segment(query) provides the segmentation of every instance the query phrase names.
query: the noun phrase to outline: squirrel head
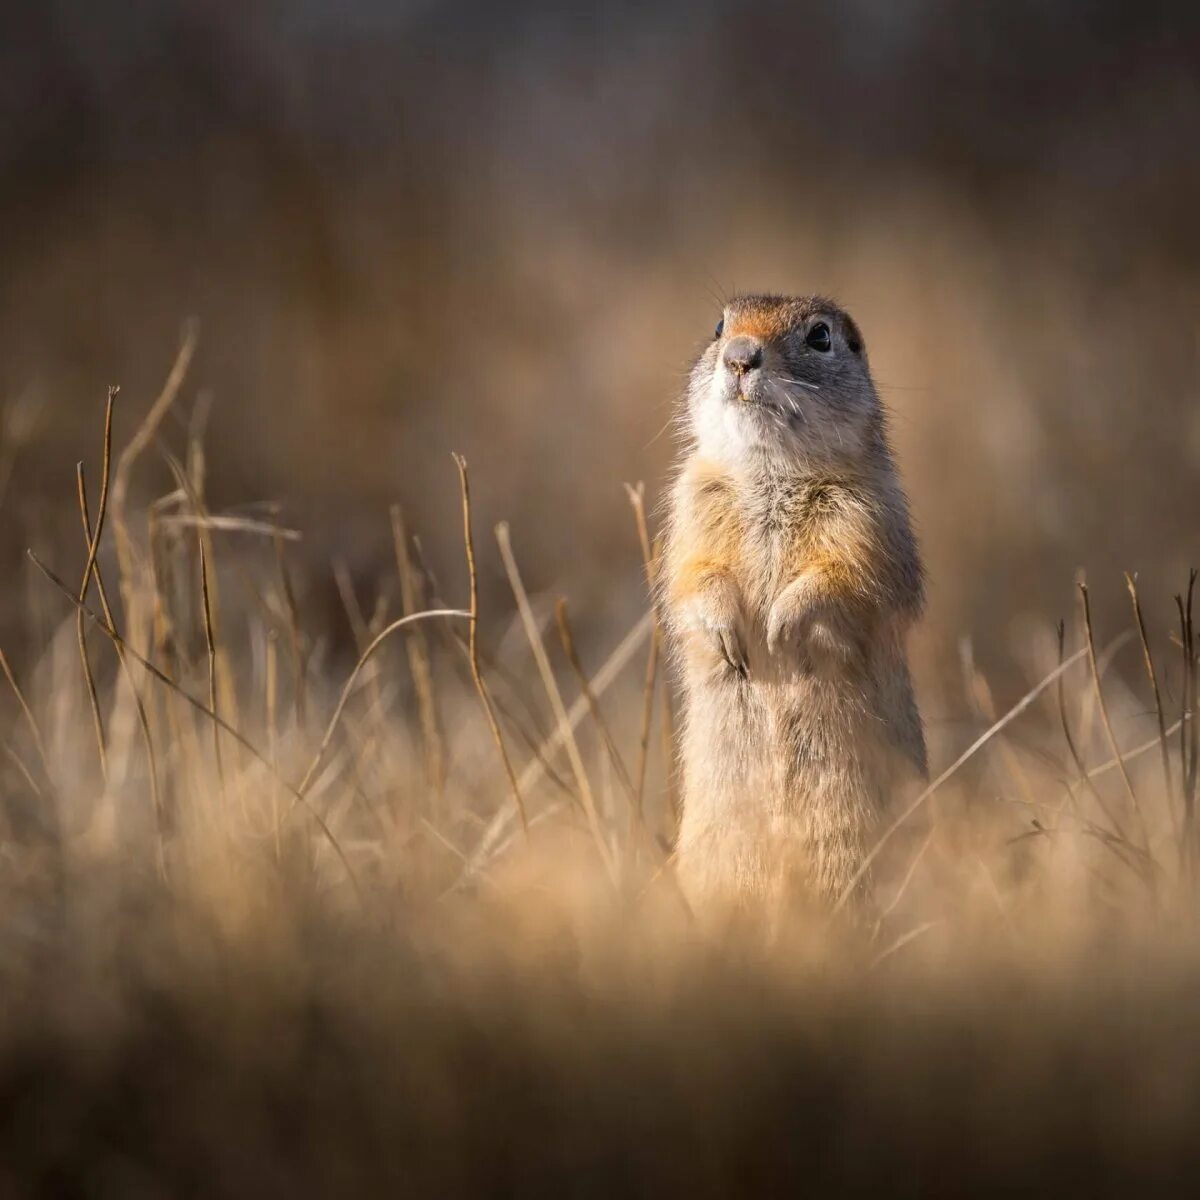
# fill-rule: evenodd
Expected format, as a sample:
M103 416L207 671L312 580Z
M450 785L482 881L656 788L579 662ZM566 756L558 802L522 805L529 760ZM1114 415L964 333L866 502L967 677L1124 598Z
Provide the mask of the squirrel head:
M857 462L881 442L883 413L870 375L863 338L852 318L836 304L819 296L795 298L766 295L735 296L726 306L712 339L692 369L687 397L687 418L698 449L706 456L733 465L740 459L779 459L784 464Z

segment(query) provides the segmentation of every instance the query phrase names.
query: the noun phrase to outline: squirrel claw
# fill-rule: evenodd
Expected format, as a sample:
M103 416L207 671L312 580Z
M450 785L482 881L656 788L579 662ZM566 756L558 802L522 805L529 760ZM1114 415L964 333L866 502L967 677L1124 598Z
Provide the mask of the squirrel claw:
M790 640L796 636L796 622L790 620L776 607L769 613L766 634L766 645L769 654L773 656Z
M722 656L730 668L742 679L748 678L749 672L749 666L743 643L736 630L732 628L726 628L719 631L719 640Z

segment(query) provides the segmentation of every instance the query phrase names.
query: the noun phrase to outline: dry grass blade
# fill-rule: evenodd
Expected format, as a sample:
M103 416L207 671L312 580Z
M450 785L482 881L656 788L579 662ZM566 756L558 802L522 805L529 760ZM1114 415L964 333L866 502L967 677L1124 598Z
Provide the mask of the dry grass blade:
M1161 744L1157 736L1122 752L1121 758L1127 763L1156 748ZM1090 768L1087 773L1089 778L1094 778L1117 767L1119 759L1114 757L1098 765ZM1168 739L1191 723L1192 714L1188 713L1165 728L1165 733Z
M4 651L0 648L0 667L16 699L35 745L41 766L47 781L52 781L46 749L40 729L17 681Z
M636 773L634 814L639 822L644 822L644 794L649 755L649 746L653 717L654 697L658 679L658 668L660 653L660 634L656 623L652 633L643 682L641 724L638 743L638 761Z
M1140 830L1143 850L1149 855L1149 838L1144 816L1114 733L1102 685L1100 672L1097 666L1094 635L1091 617L1088 589L1085 583L1080 582L1078 586L1082 605L1086 645L1097 705L1105 732L1114 756L1118 759L1118 768Z
M653 615L647 612L613 650L591 681L593 695L599 699L628 664L642 643L653 630ZM534 787L544 774L548 773L548 760L562 744L565 734L562 728L556 727L548 736L534 759L523 771L519 781L523 793ZM589 714L586 700L581 696L572 706L568 714L568 726L572 731ZM484 849L488 842L485 837Z
M17 769L34 795L39 800L43 798L43 793L28 767L15 750L6 741L2 743L5 754Z
M1176 808L1164 708L1154 661L1149 642L1137 587L1136 575L1126 573L1125 578L1131 601L1148 677L1151 685L1158 727L1161 762L1164 780L1164 801L1167 807L1175 841L1179 836L1179 820Z
M197 540L200 565L200 584L209 687L209 708L213 716L212 733L213 751L218 777L219 788L223 799L226 791L226 782L220 742L220 724L218 716L217 658L216 642L209 575L209 561L205 539L200 531Z
M278 633L272 628L267 634L265 660L265 719L268 747L267 752L272 773L277 775L277 685ZM274 778L271 783L271 805L274 852L277 864L282 859L281 832L281 819L278 790Z
M166 874L164 814L160 786L158 764L148 717L143 699L134 679L123 646L114 642L114 648L133 697L140 731L146 751L157 837L159 871ZM83 465L79 463L77 469L78 494L81 521L86 542L90 545L93 539L93 530L88 506ZM102 612L110 627L116 631L117 625L109 600L98 560L94 567L94 574ZM82 627L84 616L82 610L77 610L77 620Z
M175 477L179 490L183 492L192 506L196 517L197 545L199 558L201 607L203 630L205 637L209 700L208 710L214 715L212 727L212 744L222 802L226 795L226 781L220 741L221 722L218 716L217 641L216 637L212 582L210 578L210 558L211 544L207 538L204 523L206 516L201 499L189 480L181 463L164 447L160 447L165 461Z
M1196 702L1196 666L1193 621L1193 598L1196 573L1194 569L1190 572L1186 603L1182 595L1176 594L1175 599L1180 621L1180 643L1182 659L1181 718L1179 724L1180 739L1181 781L1184 815L1184 834L1180 844L1181 860L1190 865L1195 855L1195 806L1198 750L1194 726L1190 731L1187 727L1187 719L1195 714Z
M879 922L883 921L896 909L903 898L916 874L917 869L925 854L932 843L937 832L936 826L929 831L910 863L904 876L887 906L879 914Z
M107 511L111 464L112 422L115 400L120 388L110 385L107 393L103 442L101 487L95 528L89 542L87 559L79 592L80 603L86 601ZM96 686L89 659L86 641L86 627L82 612L77 612L77 635L81 659L97 742L102 777L107 781L108 769L105 735ZM84 482L82 464L77 464L77 479L82 504L87 503L83 492Z
M1177 726L1180 735L1181 789L1184 813L1183 825L1184 836L1180 844L1180 855L1189 858L1188 847L1191 841L1194 818L1193 807L1188 787L1188 758L1189 748L1188 733L1185 726L1189 711L1190 679L1192 668L1192 660L1188 644L1187 618L1183 598L1179 593L1174 598L1179 613L1180 627L1180 644L1182 655L1182 676L1180 706L1181 716Z
M128 444L118 457L112 483L112 502L113 522L121 589L126 601L127 617L132 610L133 568L133 552L126 519L126 503L130 476L135 463L152 442L159 426L174 402L187 374L196 348L198 329L193 321L185 326L182 343L162 390Z
M997 719L992 691L983 673L975 662L973 648L969 639L964 638L960 645L960 657L966 694L969 702L982 721L990 724ZM1040 820L1043 807L1038 800L1019 755L1006 737L998 737L996 741L999 753L1010 775L1020 790L1024 802L1029 808L1038 811Z
M66 583L29 549L26 554L42 574L74 605L81 610L117 645L121 646L126 652L155 678L185 700L193 708L216 723L254 758L265 767L284 785L294 798L293 809L300 804L316 823L342 863L358 897L363 898L356 875L339 842L325 820L307 801L300 791L275 774L272 764L246 736L193 696L177 682L141 654L126 641L95 612L77 599Z
M556 619L564 652L573 671L585 702L604 744L615 773L632 807L635 803L635 791L624 762L595 696L588 677L576 648L568 616L566 599L559 598L555 607Z
M942 922L938 921L925 921L902 934L886 948L877 954L871 961L870 966L874 969L893 956L910 943L937 927Z
M519 679L500 662L489 658L479 649L480 672L486 669L507 686L513 704L506 704L502 696L484 681L485 689L498 714L533 757L517 779L518 791L523 798L543 775L573 803L579 803L570 783L556 771L548 756L557 745L553 731L548 736L539 713L526 694ZM438 631L453 656L454 665L465 664L465 680L473 690L477 690L472 672L469 639L450 626L440 626ZM436 607L445 607L433 572L422 554L419 537L413 535L411 541L416 568L427 583L427 603ZM499 810L494 821L503 821L516 812L515 808Z
M417 701L424 751L426 773L436 805L440 807L445 785L445 758L427 640L422 627L414 625L405 641L406 653ZM397 568L400 583L402 615L409 615L417 610L417 582L409 550L407 531L400 505L391 505L390 517Z
M473 682L482 703L491 733L501 758L513 801L524 831L528 834L529 823L520 788L508 755L492 703L480 671L478 644L478 585L474 551L468 471L465 458L457 453L452 456L459 473L462 502L465 551L468 569L470 594L469 661Z
M348 566L342 558L335 558L332 563L334 581L355 641L356 649L361 652L370 639L366 621L356 595Z
M370 643L374 635L373 624L368 623L357 597L348 565L340 558L335 558L332 563L333 576L355 643L356 650L360 655ZM368 684L372 693L372 701L376 708L382 708L382 699L377 664L372 664L372 669L368 677Z
M210 513L202 516L194 514L177 514L163 519L163 525L168 527L177 526L202 528L222 533L239 533L267 537L279 537L286 541L297 542L304 540L300 531L288 528L282 528L275 523L248 517Z
M642 643L652 633L654 617L652 613L646 612L610 653L591 681L593 695L598 698L603 695L630 662ZM464 876L472 875L507 845L506 830L511 811L504 809L495 815L481 839ZM537 750L532 761L522 771L519 782L522 794L527 794L545 776L553 776L548 760L561 745L563 730L556 727ZM588 715L587 703L582 696L572 704L568 714L568 724L572 730ZM540 813L531 824L543 819ZM574 801L576 796L564 787Z
M868 872L871 866L889 840L915 813L987 743L1032 705L1037 698L1072 666L1087 655L1087 649L1081 649L1073 654L1047 675L1001 718L982 734L908 805L884 830L834 904L833 913L840 911Z
M665 640L659 608L659 593L657 576L662 547L660 537L651 546L645 510L644 486L640 480L636 488L626 487L633 508L655 623L655 635L659 648L655 653L656 664ZM674 716L671 690L664 679L661 691L661 731L664 783L667 802L676 829L681 815L680 801L676 790L674 772Z
M1187 631L1186 643L1188 660L1188 690L1187 694L1188 712L1194 718L1196 710L1196 662L1195 611L1193 607L1196 582L1196 571L1194 567L1188 574ZM1200 772L1200 732L1193 719L1188 736L1188 771L1187 782L1189 803L1195 810L1196 781Z
M591 787L566 709L564 705L513 554L507 523L502 523L496 527L496 536L525 633L558 725L584 808L585 815L602 862L615 884L616 878L615 865L602 833Z
M305 795L324 758L358 677L366 664L377 649L391 634L421 620L437 617L456 617L471 619L470 612L454 609L439 609L426 611L399 618L388 625L370 642L359 657L342 690L338 702L327 726L320 745L303 778L296 790L298 798Z
M97 746L102 779L108 780L106 739L96 683L90 660L86 634L86 621L81 611L76 613L76 634L81 664ZM79 461L76 465L77 486L80 506L86 507L85 481L83 463ZM89 547L91 535L89 530Z
M655 593L655 566L660 546L651 547L644 505L644 485L640 482L635 486L626 484L627 494L633 511L648 584L652 599L652 611L654 615L654 626L648 653L643 689L643 700L638 763L635 776L635 793L634 814L638 821L644 821L643 813L645 780L648 762L648 750L653 714L654 691L656 686L662 637L661 628L653 598Z
M297 724L303 729L307 724L307 660L302 632L300 628L298 607L286 561L282 533L276 524L274 543L277 571L287 617L293 669L294 702Z
M1067 713L1064 685L1064 677L1060 673L1057 683L1057 707L1064 739L1073 762L1083 783L1088 789L1100 810L1117 835L1124 841L1128 840L1119 819L1112 813L1103 797L1092 781L1093 775L1097 773L1087 769L1073 736ZM1060 667L1065 663L1065 623L1060 621L1057 628ZM1075 794L1072 790L1070 794L1073 802Z

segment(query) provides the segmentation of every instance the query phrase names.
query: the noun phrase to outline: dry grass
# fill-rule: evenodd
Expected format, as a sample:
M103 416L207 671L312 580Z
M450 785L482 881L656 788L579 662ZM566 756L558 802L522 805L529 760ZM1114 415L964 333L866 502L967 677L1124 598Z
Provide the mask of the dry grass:
M195 344L189 336L163 393L111 472L110 418L95 520L79 473L83 542L36 553L46 643L0 659L7 682L0 771L0 971L7 1003L0 1024L0 1181L6 1194L419 1194L749 1192L800 1179L817 1192L853 1185L924 1194L991 1182L1088 1181L1104 1191L1171 1182L1189 1169L1200 1102L1195 807L1198 778L1193 578L1179 596L1174 662L1155 659L1135 582L1131 629L1095 629L1085 587L1074 649L1048 632L1031 638L1028 687L1001 705L967 655L975 735L882 835L871 861L875 905L762 925L747 913L692 915L672 882L673 788L656 717L670 742L670 708L651 611L595 665L558 600L559 655L545 639L551 604L526 589L507 526L496 529L523 640L496 637L514 613L481 611L466 463L458 459L469 586L458 606L440 594L398 510L390 515L395 565L366 607L342 579L356 658L344 664L298 602L277 511L268 520L206 508L201 444L184 446L172 492L137 516L127 506L130 473L177 396ZM652 572L656 553L636 488L629 573ZM81 589L60 578L76 556L84 561Z

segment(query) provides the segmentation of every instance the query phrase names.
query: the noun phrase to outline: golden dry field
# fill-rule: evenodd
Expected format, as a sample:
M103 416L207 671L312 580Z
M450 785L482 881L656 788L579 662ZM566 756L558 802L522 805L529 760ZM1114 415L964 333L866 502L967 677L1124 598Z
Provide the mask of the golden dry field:
M541 3L347 4L80 6L56 0L0 28L0 913L0 1196L965 1194L984 1191L1172 1195L1194 1179L1200 1097L1200 727L1196 726L1200 444L1199 23L1184 6L899 4L624 6L577 16ZM742 289L834 293L863 327L929 573L929 606L910 647L931 756L931 783L896 806L870 862L871 904L852 893L834 911L693 913L673 879L679 692L651 599L682 381L729 295Z

